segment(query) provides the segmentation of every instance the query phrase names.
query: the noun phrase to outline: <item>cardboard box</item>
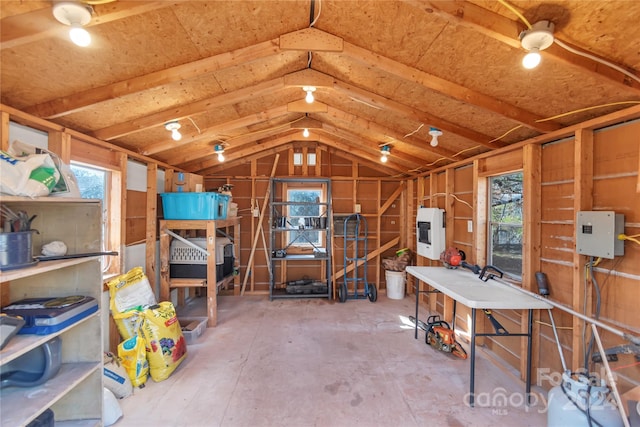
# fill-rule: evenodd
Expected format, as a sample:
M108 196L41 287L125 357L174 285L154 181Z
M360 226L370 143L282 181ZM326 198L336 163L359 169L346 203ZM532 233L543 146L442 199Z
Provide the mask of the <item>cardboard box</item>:
M172 192L190 192L203 191L203 176L193 174L189 173L179 172L175 172L173 176L172 183Z

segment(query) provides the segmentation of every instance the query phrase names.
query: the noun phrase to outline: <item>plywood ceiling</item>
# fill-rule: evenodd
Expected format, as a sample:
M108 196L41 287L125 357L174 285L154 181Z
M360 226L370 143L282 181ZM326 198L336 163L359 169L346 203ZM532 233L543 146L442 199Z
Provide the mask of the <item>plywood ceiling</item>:
M210 174L240 166L248 159L309 141L332 153L341 153L389 175L410 176L622 108L640 102L640 34L637 29L640 1L511 1L508 5L498 1L345 1L323 0L251 1L90 1L93 12L88 28L94 40L89 48L76 47L67 38L67 28L53 19L51 1L0 1L1 102L13 107L195 173ZM554 22L556 38L575 49L612 63L616 69L568 51L555 44L543 52L542 65L531 71L519 65L524 52L517 36L526 28L523 17L532 24L542 19ZM173 142L163 123L179 119L183 140ZM315 104L305 104L302 85L317 85ZM381 169L379 152L383 144L392 147L388 163ZM221 166L213 152L214 144L223 144L227 160ZM429 127L442 129L438 147L430 146ZM310 138L302 137L302 127L310 127Z

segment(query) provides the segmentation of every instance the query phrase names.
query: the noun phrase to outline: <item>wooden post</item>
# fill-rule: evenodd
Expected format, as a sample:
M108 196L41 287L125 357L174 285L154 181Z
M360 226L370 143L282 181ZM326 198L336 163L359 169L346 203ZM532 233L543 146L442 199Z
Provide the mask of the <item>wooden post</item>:
M256 248L259 236L259 230L262 226L263 221L265 212L269 201L269 197L271 190L271 186L269 182L267 189L265 194L262 207L254 235L253 242L249 258L247 265L247 269L241 290L241 295L244 295L248 278L251 271L251 267L255 253ZM280 155L276 154L270 177L272 179L275 175L276 170Z
M574 220L579 210L591 210L593 205L593 134L592 130L581 129L576 132L574 147ZM587 306L587 312L582 314L589 316L591 311L592 303L590 288L585 296L582 287L585 276L585 263L586 257L574 252L573 257L572 300L572 309L578 312L583 312L583 306ZM571 365L576 369L582 366L584 362L582 359L583 353L577 349L582 349L584 344L582 340L582 329L586 326L583 320L573 316L572 345L572 356ZM574 240L576 231L574 226Z

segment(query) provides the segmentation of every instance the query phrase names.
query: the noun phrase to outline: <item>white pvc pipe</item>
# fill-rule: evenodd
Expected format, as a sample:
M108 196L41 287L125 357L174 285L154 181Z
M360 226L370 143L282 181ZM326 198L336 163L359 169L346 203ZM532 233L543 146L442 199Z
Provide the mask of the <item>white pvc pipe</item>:
M564 311L587 322L607 330L616 335L617 335L634 344L640 345L640 338L629 334L604 323L596 319L593 319L551 300L512 284L504 280L494 276L492 278L500 283L504 284L529 295L542 301L544 301L559 309Z

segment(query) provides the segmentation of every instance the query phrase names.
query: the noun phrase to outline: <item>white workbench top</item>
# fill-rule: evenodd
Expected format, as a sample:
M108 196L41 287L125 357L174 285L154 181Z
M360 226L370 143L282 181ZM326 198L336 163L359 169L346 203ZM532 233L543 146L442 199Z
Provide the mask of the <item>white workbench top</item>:
M459 302L471 308L482 309L545 309L552 308L552 305L533 296L491 279L486 282L480 280L479 276L466 269L448 269L444 267L433 267L407 266L406 272Z

